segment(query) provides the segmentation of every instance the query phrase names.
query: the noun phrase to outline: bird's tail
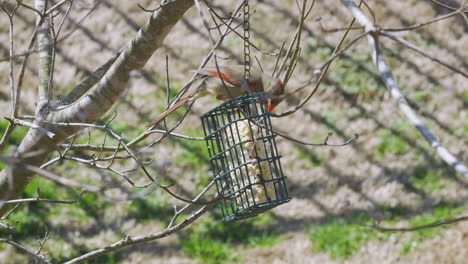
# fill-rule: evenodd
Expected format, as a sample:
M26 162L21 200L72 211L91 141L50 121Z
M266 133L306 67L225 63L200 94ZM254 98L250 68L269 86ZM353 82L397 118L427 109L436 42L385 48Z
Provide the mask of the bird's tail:
M180 107L186 104L189 100L190 99L194 97L192 96L188 96L183 98L172 106L166 110L160 115L151 122L147 127L149 129L151 129L158 125L161 121L165 119L168 115Z

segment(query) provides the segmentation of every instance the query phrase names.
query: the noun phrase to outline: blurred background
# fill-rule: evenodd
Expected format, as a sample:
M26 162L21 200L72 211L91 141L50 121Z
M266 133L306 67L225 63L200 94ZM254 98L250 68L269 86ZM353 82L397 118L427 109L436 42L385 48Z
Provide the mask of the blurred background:
M305 146L283 138L276 138L292 201L258 217L234 223L221 223L217 207L177 234L152 242L128 247L97 259L89 263L462 263L468 258L468 221L444 227L405 233L381 233L354 223L354 218L367 225L382 219L381 225L396 227L416 226L466 215L468 187L437 155L415 128L401 115L395 102L390 96L372 63L369 45L364 38L332 64L324 82L311 100L295 114L272 120L275 129L301 141L321 143L330 131L329 143L341 143L359 133L359 140L343 147ZM86 194L79 203L68 205L37 203L22 204L8 219L17 225L16 231L0 230L0 237L10 237L34 248L47 230L51 236L43 249L54 262L61 262L112 243L129 235L142 235L163 230L173 216L173 204L183 205L159 188L139 201L110 202L95 194ZM78 1L64 24L63 35L71 34L58 45L54 81L54 99L58 100L125 45L150 15L139 8L136 3L148 8L157 7L158 1ZM142 71L135 72L122 99L112 108L118 115L110 126L129 140L143 132L149 122L167 106L165 57L168 56L171 97L184 86L210 49L207 33L197 10L193 6L176 26ZM464 77L387 39L381 39L384 54L400 87L412 106L443 145L466 164L468 160L468 82ZM152 158L151 169L165 181L176 183L174 190L185 197L194 197L210 180L212 175L204 142L169 137L145 153L145 158ZM331 30L346 27L352 17L340 1L317 1L304 27L301 58L287 89L290 94L313 77L313 71L326 61L345 32ZM468 68L468 26L460 15L417 29L396 34L466 72ZM278 52L282 41L291 41L299 21L299 13L294 0L251 1L251 41L266 52ZM384 28L401 27L424 22L453 11L428 0L368 0L377 24ZM70 190L37 176L28 186L22 197L36 197L38 186L42 197L71 200L79 196L80 190ZM175 132L200 137L203 133L199 116L218 104L214 97L205 97L196 101L185 121ZM32 115L35 107L37 80L36 54L32 54L26 73L20 112L24 115ZM98 172L83 164L65 161L48 169L87 184L99 184ZM33 11L22 8L15 18L15 40L17 52L25 50L34 26ZM221 65L243 64L243 40L231 33L218 49ZM8 61L0 61L0 113L9 114ZM29 258L9 246L0 243L1 263L27 263ZM313 83L290 96L274 110L279 114L294 106L312 90ZM0 17L0 59L8 56L8 19L3 12ZM252 49L252 56L256 56L267 74L272 72L276 58ZM217 12L227 15L237 7L240 1L211 1ZM18 145L27 129L17 129L10 141L11 146ZM167 119L172 125L184 112L181 108ZM447 0L441 2L458 9L463 1ZM102 142L103 134L92 130L94 143ZM88 141L88 132L84 130L76 143ZM347 42L360 34L363 30L352 30ZM5 131L8 121L0 120L0 135ZM155 141L158 136L154 135L144 142Z

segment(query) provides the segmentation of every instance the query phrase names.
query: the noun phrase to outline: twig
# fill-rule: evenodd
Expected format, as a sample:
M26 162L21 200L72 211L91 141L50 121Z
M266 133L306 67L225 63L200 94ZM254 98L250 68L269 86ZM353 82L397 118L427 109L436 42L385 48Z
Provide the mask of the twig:
M40 249L36 250L35 254L40 254L40 253L42 250L45 244L50 237L50 234L48 230L47 225L45 226L46 230L44 236L42 239L38 239L39 247L39 248Z
M463 175L468 180L468 168L463 164L444 147L442 145L424 124L419 118L409 105L399 88L381 54L379 46L378 37L382 32L375 28L373 24L355 4L353 0L342 0L350 12L361 25L365 26L366 30L371 33L368 36L369 45L373 48L372 53L374 62L387 88L399 107L401 112L405 115L409 122L416 127L421 134L436 151L439 156L451 167Z
M36 13L37 13L37 14L41 19L45 17L43 13L39 10L35 8L24 3L21 2L23 1L19 1L17 0L17 3L22 6Z
M179 210L176 209L173 217L169 223L167 227L167 228L171 228L177 219L184 211L193 206L193 203L189 203ZM197 202L211 187L215 182L216 181L212 180L192 201L193 202ZM221 197L217 197L214 199L221 199Z
M9 81L11 101L11 118L15 118L17 114L17 103L16 99L17 99L14 82L14 58L13 60L14 54L14 27L13 18L20 4L19 3L14 7L12 11L8 11L5 6L5 3L1 3L0 8L7 14L9 21L9 58L10 56L9 63L10 61L9 70ZM7 143L8 139L14 131L15 126L13 122L10 122L8 125L6 130L0 142L0 154Z
M222 43L225 38L230 32L229 27L226 27L223 33L207 55L206 55L202 61L199 65L198 70L204 67L215 53L214 50L216 50ZM191 86L191 85L196 79L198 74L194 73L191 78L184 86L179 93L175 96L171 102L171 105L175 104L182 97ZM237 8L232 15L230 20L229 25L234 22L234 19L241 9L243 5L241 3ZM242 23L235 25L234 29L242 25Z
M16 125L29 127L30 128L38 130L45 134L50 138L54 138L55 136L56 135L52 132L34 123L27 122L19 119L11 119L6 117L4 118L8 120L12 123Z
M441 1L434 0L430 0L434 3L436 3L436 4L451 10L456 10L456 8L454 8L445 4L440 2Z
M162 238L168 236L173 233L177 232L181 230L192 223L212 207L216 203L212 203L202 207L193 214L180 223L174 226L167 228L163 231L148 235L138 236L133 236L135 237L128 236L121 240L117 242L99 249L95 250L73 259L66 262L63 264L68 264L79 263L96 257L102 255L107 254L118 249L131 245L151 241Z
M16 100L16 104L20 104L22 88L23 81L24 79L24 75L26 70L26 66L28 62L29 56L31 54L30 52L34 46L37 36L37 25L36 25L33 32L31 37L27 48L27 52L24 57L21 63L18 80L17 86L16 97L15 102ZM15 115L15 117L17 117L19 108L18 107L14 110L16 110Z
M346 51L360 40L366 36L367 36L368 32L365 32L361 34L348 43L345 47L338 51L328 58L326 62L325 62L319 67L320 71L323 71L326 66L327 66L337 58L344 54Z
M102 151L121 151L126 150L122 147L112 146L100 146L88 144L72 144L74 145L66 144L58 144L57 146L61 148L69 148L72 150L79 150ZM138 137L126 145L131 147L142 141L140 140L135 140L141 137L142 134L145 138L149 135L157 133L158 134L163 134L188 140L192 140L201 141L206 140L202 137L193 137L176 133L171 132L166 130L152 129L154 130L148 130L144 132Z
M111 129L109 127L110 122L114 119L112 118L104 125L99 125L83 123L72 123L56 122L52 122L44 120L41 122L48 123L58 126L70 126L89 127L103 130L119 141L119 144L121 144L123 148L142 169L146 176L152 181L154 181L154 179L149 173L133 152L125 142L123 138ZM25 121L20 120L19 121L23 122ZM31 124L27 122L24 122L29 124Z
M460 74L467 78L468 78L468 73L465 72L434 56L413 44L405 40L404 39L390 33L381 30L377 33L379 34L394 40L403 45L417 52L425 57L426 57L450 69L455 72Z
M159 187L163 189L165 191L170 195L175 198L181 201L185 202L189 204L192 204L205 205L213 203L219 200L219 199L216 198L210 201L198 201L198 198L196 201L195 199L191 200L184 198L176 194L172 191L171 191L169 187L159 184ZM212 182L208 185L210 186L215 182Z
M1 154L3 150L6 146L8 142L8 138L10 137L14 130L15 126L13 123L14 122L10 122L7 127L0 142L0 152Z
M14 61L12 58L14 55L14 28L13 17L15 14L18 8L21 3L17 2L17 5L14 7L12 11L8 11L2 3L0 6L0 8L6 13L9 20L9 54L10 58L9 73L9 82L11 98L11 103L12 101L11 108L11 114L12 118L15 118L16 108L17 108L16 103L16 99L14 81Z
M297 111L308 102L317 91L321 84L323 79L329 68L331 64L330 62L324 69L320 71L318 80L317 81L315 85L312 89L311 91L301 103L297 105L292 109L287 111L280 114L276 114L274 113L271 115L274 117L283 117L294 113ZM341 38L340 41L335 48L331 56L332 57L336 53L337 53L340 48L344 42L355 21L354 17L349 24L346 31Z
M20 244L12 240L3 238L0 238L0 243L5 243L9 244L13 246L19 250L29 255L41 263L44 263L49 264L50 262L44 256L37 254L31 250Z
M65 12L59 25L59 27L57 31L54 35L54 42L56 43L61 30L64 24L65 20L68 16L70 12L73 5L73 0L62 0L65 1L70 1L70 4Z
M446 19L461 13L461 10L457 10L455 11L450 13L433 19L429 21L413 25L399 28L385 28L382 30L389 32L402 31L406 31L415 29Z
M63 0L59 2L47 10L45 13L46 16L50 14L55 10L65 3L69 1L73 2L73 0Z
M172 3L176 2L176 0L170 0L172 1L167 1L161 4L157 7L153 9L149 9L145 8L141 5L138 2L137 6L144 11L147 12L153 13L153 12L157 11L166 5Z
M58 175L52 172L42 169L38 167L23 163L20 161L6 157L0 156L0 161L8 164L11 166L13 165L18 167L23 168L32 172L48 179L56 182L60 184L68 187L79 188L88 192L100 192L106 189L103 187L97 187L89 185L84 185L79 183L75 181Z
M208 6L211 13L215 15L220 21L234 33L238 36L244 40L244 38L242 34L238 32L227 23L224 20L214 9L207 0L203 2ZM276 53L264 51L261 49L256 45L250 41L248 40L246 40L249 44L250 45L258 51L262 53L263 54L271 56L276 56L280 54Z
M87 191L85 188L79 195L79 196L76 200L72 200L68 201L62 200L46 199L37 197L38 198L29 198L12 200L8 200L3 203L7 204L18 204L28 202L46 202L55 203L68 204L72 204L76 203L80 201L83 195L87 193Z
M313 146L321 146L340 147L345 146L350 144L355 141L359 138L359 135L355 133L352 137L341 143L333 144L335 143L328 143L328 140L331 135L329 132L322 143L315 143L305 142L294 138L283 133L281 133L276 130L272 130L273 133L279 135L279 136L296 143L304 145Z
M468 221L468 216L461 216L463 217L458 217L456 218L438 222L433 223L414 227L398 228L385 227L381 226L377 223L375 223L371 225L363 223L355 219L352 219L352 221L359 225L377 230L377 231L386 232L412 232L420 230L438 227L453 224L458 222L467 221Z
M98 5L102 3L102 1L95 1L95 3L91 5L90 10L76 23L75 27L68 32L65 36L58 40L56 44L60 43L65 40L69 37L76 31L86 18L92 14L96 9Z
M317 21L319 24L322 31L326 33L332 33L337 32L344 31L348 30L348 27L338 28L325 28L321 21L321 19L323 18L319 17L314 21ZM354 30L363 29L363 27L361 26L354 26L356 27L352 27L349 29Z

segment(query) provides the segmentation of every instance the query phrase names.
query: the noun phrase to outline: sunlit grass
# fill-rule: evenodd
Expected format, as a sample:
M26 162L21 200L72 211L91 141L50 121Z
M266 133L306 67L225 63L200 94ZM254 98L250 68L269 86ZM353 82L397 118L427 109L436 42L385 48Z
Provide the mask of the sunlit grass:
M246 247L269 247L280 241L284 237L277 232L271 227L276 223L269 212L256 217L237 222L227 223L221 222L219 217L215 217L211 216L196 224L190 232L182 240L181 244L184 252L190 256L201 259L205 263L214 263L237 262L242 261L242 257L241 250Z
M402 255L406 255L418 248L418 246L426 240L433 238L440 233L444 226L440 227L424 229L409 233L410 236L403 237L403 233L395 232L380 232L361 224L369 225L373 223L372 217L360 215L354 218L359 221L353 221L343 218L334 218L324 222L311 225L309 229L309 238L313 243L312 250L316 252L320 251L328 253L331 258L336 259L343 259L358 253L363 245L372 241L389 239L395 236L400 237L399 241ZM415 215L408 216L408 209L396 207L397 208L384 208L382 212L388 212L389 218L380 223L381 226L390 227L401 221L408 222L404 226L412 227L416 227L451 219L466 211L466 207L449 204L444 203L436 206L430 211Z

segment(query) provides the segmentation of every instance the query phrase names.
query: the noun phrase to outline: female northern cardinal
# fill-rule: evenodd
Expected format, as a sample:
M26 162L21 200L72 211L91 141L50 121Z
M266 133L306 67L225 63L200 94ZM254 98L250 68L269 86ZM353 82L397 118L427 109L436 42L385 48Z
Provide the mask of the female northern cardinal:
M189 99L196 98L203 96L209 93L214 94L218 100L225 100L247 94L248 93L267 92L268 101L267 106L268 111L271 112L284 98L284 89L283 84L280 79L273 78L255 69L250 69L250 77L248 85L244 85L244 65L237 65L235 66L219 66L219 70L215 67L202 68L196 71L198 74L210 77L216 77L224 80L225 84L218 85L199 92L194 95L183 98L164 112L150 123L148 127L153 127L156 125L172 112L189 101Z

